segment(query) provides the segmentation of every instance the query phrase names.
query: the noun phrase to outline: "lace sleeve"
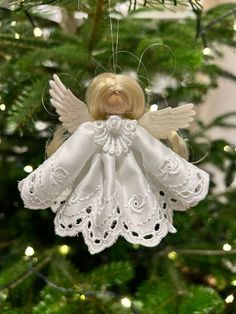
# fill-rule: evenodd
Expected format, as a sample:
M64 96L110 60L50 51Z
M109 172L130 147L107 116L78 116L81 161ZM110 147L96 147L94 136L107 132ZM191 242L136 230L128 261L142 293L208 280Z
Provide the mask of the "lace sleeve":
M209 175L204 171L191 164L182 158L149 134L146 130L141 127L138 127L137 136L134 141L134 148L138 150L141 154L143 163L148 172L152 174L160 184L164 185L174 198L184 206L180 210L184 210L197 204L200 200L204 199L208 191L209 181Z
M18 185L25 207L33 209L44 209L52 206L54 200L65 190L70 186L71 186L87 161L98 148L98 145L95 144L91 135L92 130L91 129L92 123L85 123L67 140L64 143L54 154L24 179Z

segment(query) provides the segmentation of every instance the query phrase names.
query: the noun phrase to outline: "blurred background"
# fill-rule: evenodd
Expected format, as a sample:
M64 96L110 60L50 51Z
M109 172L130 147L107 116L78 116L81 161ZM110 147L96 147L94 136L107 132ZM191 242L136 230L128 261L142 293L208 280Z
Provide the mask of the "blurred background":
M0 1L0 313L13 314L67 314L82 313L97 314L123 313L166 314L199 314L236 313L236 187L235 183L236 157L236 56L235 52L236 36L236 1L216 0L203 1L145 0L116 1L110 0L47 0L33 1L23 0L11 1ZM190 148L190 161L209 172L211 176L209 196L197 206L187 212L175 214L174 224L179 232L167 236L158 247L150 248L130 244L120 238L115 245L96 255L90 255L81 236L77 238L61 238L54 235L52 210L32 211L24 208L17 189L17 183L45 160L45 145L58 124L58 118L49 102L48 81L54 73L58 74L65 85L71 89L76 96L83 100L88 83L96 74L114 70L118 73L125 73L139 80L145 92L149 110L162 109L168 105L173 107L192 102L197 113L196 118L189 131L181 131ZM145 66L139 65L140 57L145 49L142 61Z

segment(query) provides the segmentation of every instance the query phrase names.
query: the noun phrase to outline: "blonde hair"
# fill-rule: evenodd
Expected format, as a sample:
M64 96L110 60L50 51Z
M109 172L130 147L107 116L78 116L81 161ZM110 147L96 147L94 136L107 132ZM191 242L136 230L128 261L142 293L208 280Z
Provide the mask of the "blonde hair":
M142 89L138 83L133 79L125 75L120 74L106 73L102 73L94 78L89 86L87 90L86 97L88 109L92 117L96 120L101 120L106 119L108 114L114 114L121 115L129 119L139 119L144 114L145 106L145 98Z
M125 75L109 73L102 73L95 77L91 82L87 90L86 97L86 101L90 115L96 120L106 120L109 114L121 115L125 118L138 120L143 116L145 109L145 99L143 91L139 84L133 79ZM59 127L55 132L53 138L46 148L47 157L50 157L61 145L69 135L65 133L65 128ZM182 157L186 159L188 158L188 150L185 141L175 132L173 132L168 138L170 144L173 150Z
M168 136L168 140L173 151L179 155L183 158L187 160L189 159L189 153L188 148L185 141L182 137L183 136L178 135L177 132L170 132L172 133Z
M47 141L45 149L46 157L50 157L53 153L57 151L57 150L70 135L66 129L61 125L57 127L57 128L53 135L52 139Z

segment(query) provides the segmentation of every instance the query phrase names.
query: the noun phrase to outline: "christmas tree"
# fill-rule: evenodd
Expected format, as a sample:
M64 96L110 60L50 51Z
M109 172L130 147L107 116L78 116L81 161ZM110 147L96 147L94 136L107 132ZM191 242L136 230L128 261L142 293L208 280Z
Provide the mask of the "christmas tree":
M235 250L236 227L235 212L236 203L234 181L236 165L236 152L234 146L223 138L209 139L209 131L216 127L224 129L236 127L231 119L236 112L230 112L213 119L209 124L197 119L193 132L184 131L183 135L191 148L190 161L200 161L198 166L207 169L210 164L224 174L224 187L220 194L214 192L215 176L211 175L210 191L206 199L186 213L176 213L173 222L179 233L168 235L157 247L149 248L130 244L121 238L111 247L96 255L90 255L82 238L60 238L54 234L53 225L54 214L51 210L31 211L24 208L16 183L40 165L45 158L45 145L58 123L58 118L49 100L48 83L54 73L58 73L62 81L82 100L88 83L98 73L114 71L136 76L144 87L150 108L162 108L192 102L197 106L205 100L210 90L217 89L219 77L234 82L236 78L232 73L219 66L214 60L222 56L222 45L233 47L236 42L236 6L232 3L216 6L207 11L202 8L201 1L164 1L150 0L128 1L98 0L70 1L44 0L38 1L19 0L15 1L0 1L0 171L1 180L0 198L1 202L0 215L0 313L21 314L128 313L153 314L236 313L236 306L234 302L236 281ZM170 14L177 16L173 19L167 18Z

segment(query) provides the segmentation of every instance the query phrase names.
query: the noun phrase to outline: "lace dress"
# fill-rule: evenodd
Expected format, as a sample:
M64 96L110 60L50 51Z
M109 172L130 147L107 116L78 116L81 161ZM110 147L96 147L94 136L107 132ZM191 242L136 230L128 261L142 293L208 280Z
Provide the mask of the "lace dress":
M83 123L55 153L34 171L19 183L19 189L26 208L43 209L50 207L56 212L55 221L55 233L61 236L76 236L81 232L91 253L97 253L110 246L116 241L119 236L123 236L129 242L151 247L157 245L168 232L177 232L172 223L174 210L184 210L195 205L207 195L210 175L180 157L152 136L134 120L122 119L117 116L111 116L108 120Z

